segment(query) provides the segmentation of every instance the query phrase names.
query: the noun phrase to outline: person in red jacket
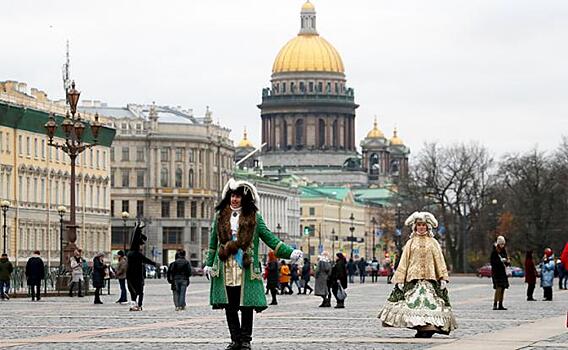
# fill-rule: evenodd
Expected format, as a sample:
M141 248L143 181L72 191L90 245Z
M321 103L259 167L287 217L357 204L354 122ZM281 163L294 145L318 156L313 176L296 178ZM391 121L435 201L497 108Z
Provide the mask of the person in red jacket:
M526 251L525 262L525 283L527 283L527 301L536 301L533 297L533 293L535 288L536 282L537 273L536 269L532 255L532 250Z
M562 271L559 271L559 288L562 289L567 289L568 273L568 243L566 243L566 244L563 251L560 257L561 263L558 267L563 270L563 274L561 278L560 276L560 272Z

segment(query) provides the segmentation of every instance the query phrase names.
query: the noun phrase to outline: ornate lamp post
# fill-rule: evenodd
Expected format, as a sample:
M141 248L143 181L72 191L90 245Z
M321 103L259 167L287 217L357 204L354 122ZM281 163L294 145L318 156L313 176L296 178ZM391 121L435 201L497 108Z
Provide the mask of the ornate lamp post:
M354 238L353 234L355 229L354 224L354 219L355 219L353 214L352 212L349 218L351 224L349 228L349 229L351 233L351 238L350 236L351 243L351 247L350 258L353 258L353 244Z
M10 206L10 202L7 200L3 200L0 204L1 209L3 214L3 253L6 254L7 252L7 222L6 215L8 210Z
M124 210L121 214L121 217L123 221L123 250L126 254L127 242L128 239L127 234L127 229L126 224L129 217L129 213L125 211Z
M80 92L75 89L75 82L72 82L71 87L66 93L66 97L70 108L71 116L67 113L64 120L60 126L63 132L65 138L63 143L54 142L53 138L58 126L52 113L48 121L44 126L48 137L48 145L60 149L69 156L71 164L70 189L70 219L67 228L67 245L65 249L69 257L76 248L77 231L76 218L76 206L75 193L76 187L75 183L76 179L76 159L81 152L98 145L98 134L102 125L98 120L98 114L96 114L94 122L89 123L93 139L93 143L87 145L83 141L84 133L86 126L82 121L79 113L77 113L77 105L79 100Z
M376 256L375 253L375 245L376 227L377 222L374 216L371 220L372 226L372 230L373 228L372 235L372 257L374 260Z
M58 213L60 217L60 240L59 238L60 244L60 262L59 267L60 271L63 271L63 265L64 267L63 260L63 231L64 233L63 224L63 218L65 214L67 211L65 206L59 206L57 209Z

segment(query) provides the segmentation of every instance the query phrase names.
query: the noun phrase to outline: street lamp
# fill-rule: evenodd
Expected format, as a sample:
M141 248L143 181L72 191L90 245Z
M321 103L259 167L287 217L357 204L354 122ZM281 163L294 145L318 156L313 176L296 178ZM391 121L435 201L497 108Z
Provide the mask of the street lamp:
M121 217L123 221L123 250L126 254L127 235L127 231L126 224L129 217L129 213L127 211L123 211L121 214Z
M65 206L59 206L57 209L58 213L60 217L60 264L59 269L61 273L63 270L63 218L66 212L67 211Z
M351 233L351 239L350 237L351 243L351 249L350 258L353 258L353 242L354 238L353 234L355 229L354 224L354 219L355 219L353 214L352 212L349 218L349 219L351 223L351 227L350 225L349 229Z
M280 223L277 223L276 230L277 228L277 235L280 240L280 232L282 227L281 227Z
M0 204L1 209L3 213L3 253L6 254L7 252L7 222L6 215L8 210L10 206L10 202L7 200L3 200Z
M372 233L372 252L373 258L374 260L376 256L375 251L375 245L376 227L377 222L374 216L371 220L373 230Z
M60 126L64 135L64 142L58 143L53 140L58 126L52 113L50 113L49 119L44 126L48 137L48 145L60 149L69 156L71 165L70 186L70 214L69 223L67 227L68 231L67 238L68 243L65 249L70 256L77 247L75 243L77 238L76 211L76 202L75 198L76 184L76 159L78 155L88 149L98 145L98 134L102 126L97 113L93 122L90 122L90 128L93 140L91 144L84 143L84 133L86 126L82 121L79 113L77 113L77 105L79 100L80 92L75 89L75 82L73 81L70 88L66 92L66 100L70 108L71 116L67 112L64 120Z

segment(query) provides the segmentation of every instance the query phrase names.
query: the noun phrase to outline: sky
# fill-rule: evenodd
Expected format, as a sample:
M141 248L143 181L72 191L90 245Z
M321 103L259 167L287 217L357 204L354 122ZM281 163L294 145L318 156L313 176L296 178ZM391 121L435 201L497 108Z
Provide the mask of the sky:
M356 102L360 105L356 113L356 140L361 140L372 127L376 115L381 129L390 138L396 125L400 136L415 156L427 141L446 145L473 141L485 146L496 156L533 149L553 151L568 134L568 1L486 0L407 1L377 0L313 0L317 13L317 31L338 50L343 60L348 86L354 88ZM3 2L0 14L0 81L15 80L45 91L50 99L63 99L61 67L65 61L65 42L70 40L71 72L83 99L104 101L112 106L124 106L128 103L151 103L192 108L196 115L203 115L207 105L212 109L214 120L232 129L232 138L238 143L245 125L254 144L259 145L261 124L259 108L262 88L269 86L272 64L281 47L299 31L299 15L303 0L115 1L40 1L20 0Z

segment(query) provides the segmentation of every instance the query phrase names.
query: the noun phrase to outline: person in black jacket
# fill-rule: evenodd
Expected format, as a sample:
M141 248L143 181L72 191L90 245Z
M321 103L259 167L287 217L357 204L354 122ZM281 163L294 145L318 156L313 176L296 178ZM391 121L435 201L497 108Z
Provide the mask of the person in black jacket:
M272 298L270 305L278 305L276 296L277 294L277 289L279 285L279 270L278 261L274 252L270 251L268 254L267 278L267 289L270 291Z
M94 300L94 304L103 304L100 298L100 292L104 286L105 270L106 268L104 264L104 253L100 252L96 254L93 260L92 283L95 289Z
M176 260L169 265L168 272L168 280L172 285L174 304L177 311L185 310L186 304L185 298L186 296L186 291L189 284L189 278L192 274L192 269L190 263L186 259L186 253L183 249L176 253Z
M309 284L311 276L311 266L310 262L308 258L304 258L304 263L303 265L301 274L303 282L304 289L302 294L306 294L307 290L310 290L309 294L310 294L314 291L313 290Z
M45 275L45 270L44 263L40 256L40 251L36 250L32 256L28 260L25 270L25 274L27 278L27 282L28 286L31 290L32 301L40 301L41 299L40 293L41 281Z
M503 305L504 292L509 286L508 278L506 272L506 266L510 265L509 259L505 247L505 238L502 236L498 236L493 248L490 259L492 269L491 271L492 275L493 287L495 290L493 308L493 310L508 310Z
M340 283L344 290L347 288L347 282L346 259L342 253L336 253L337 258L335 264L332 268L329 280L333 293L336 299L337 304L334 308L344 308L344 300L338 300L337 295Z
M135 228L128 257L127 278L129 292L130 292L132 302L137 303L130 308L131 311L140 311L142 310L144 291L144 277L145 264L156 266L156 263L144 256L142 252L147 238L142 232L143 227L139 222Z

